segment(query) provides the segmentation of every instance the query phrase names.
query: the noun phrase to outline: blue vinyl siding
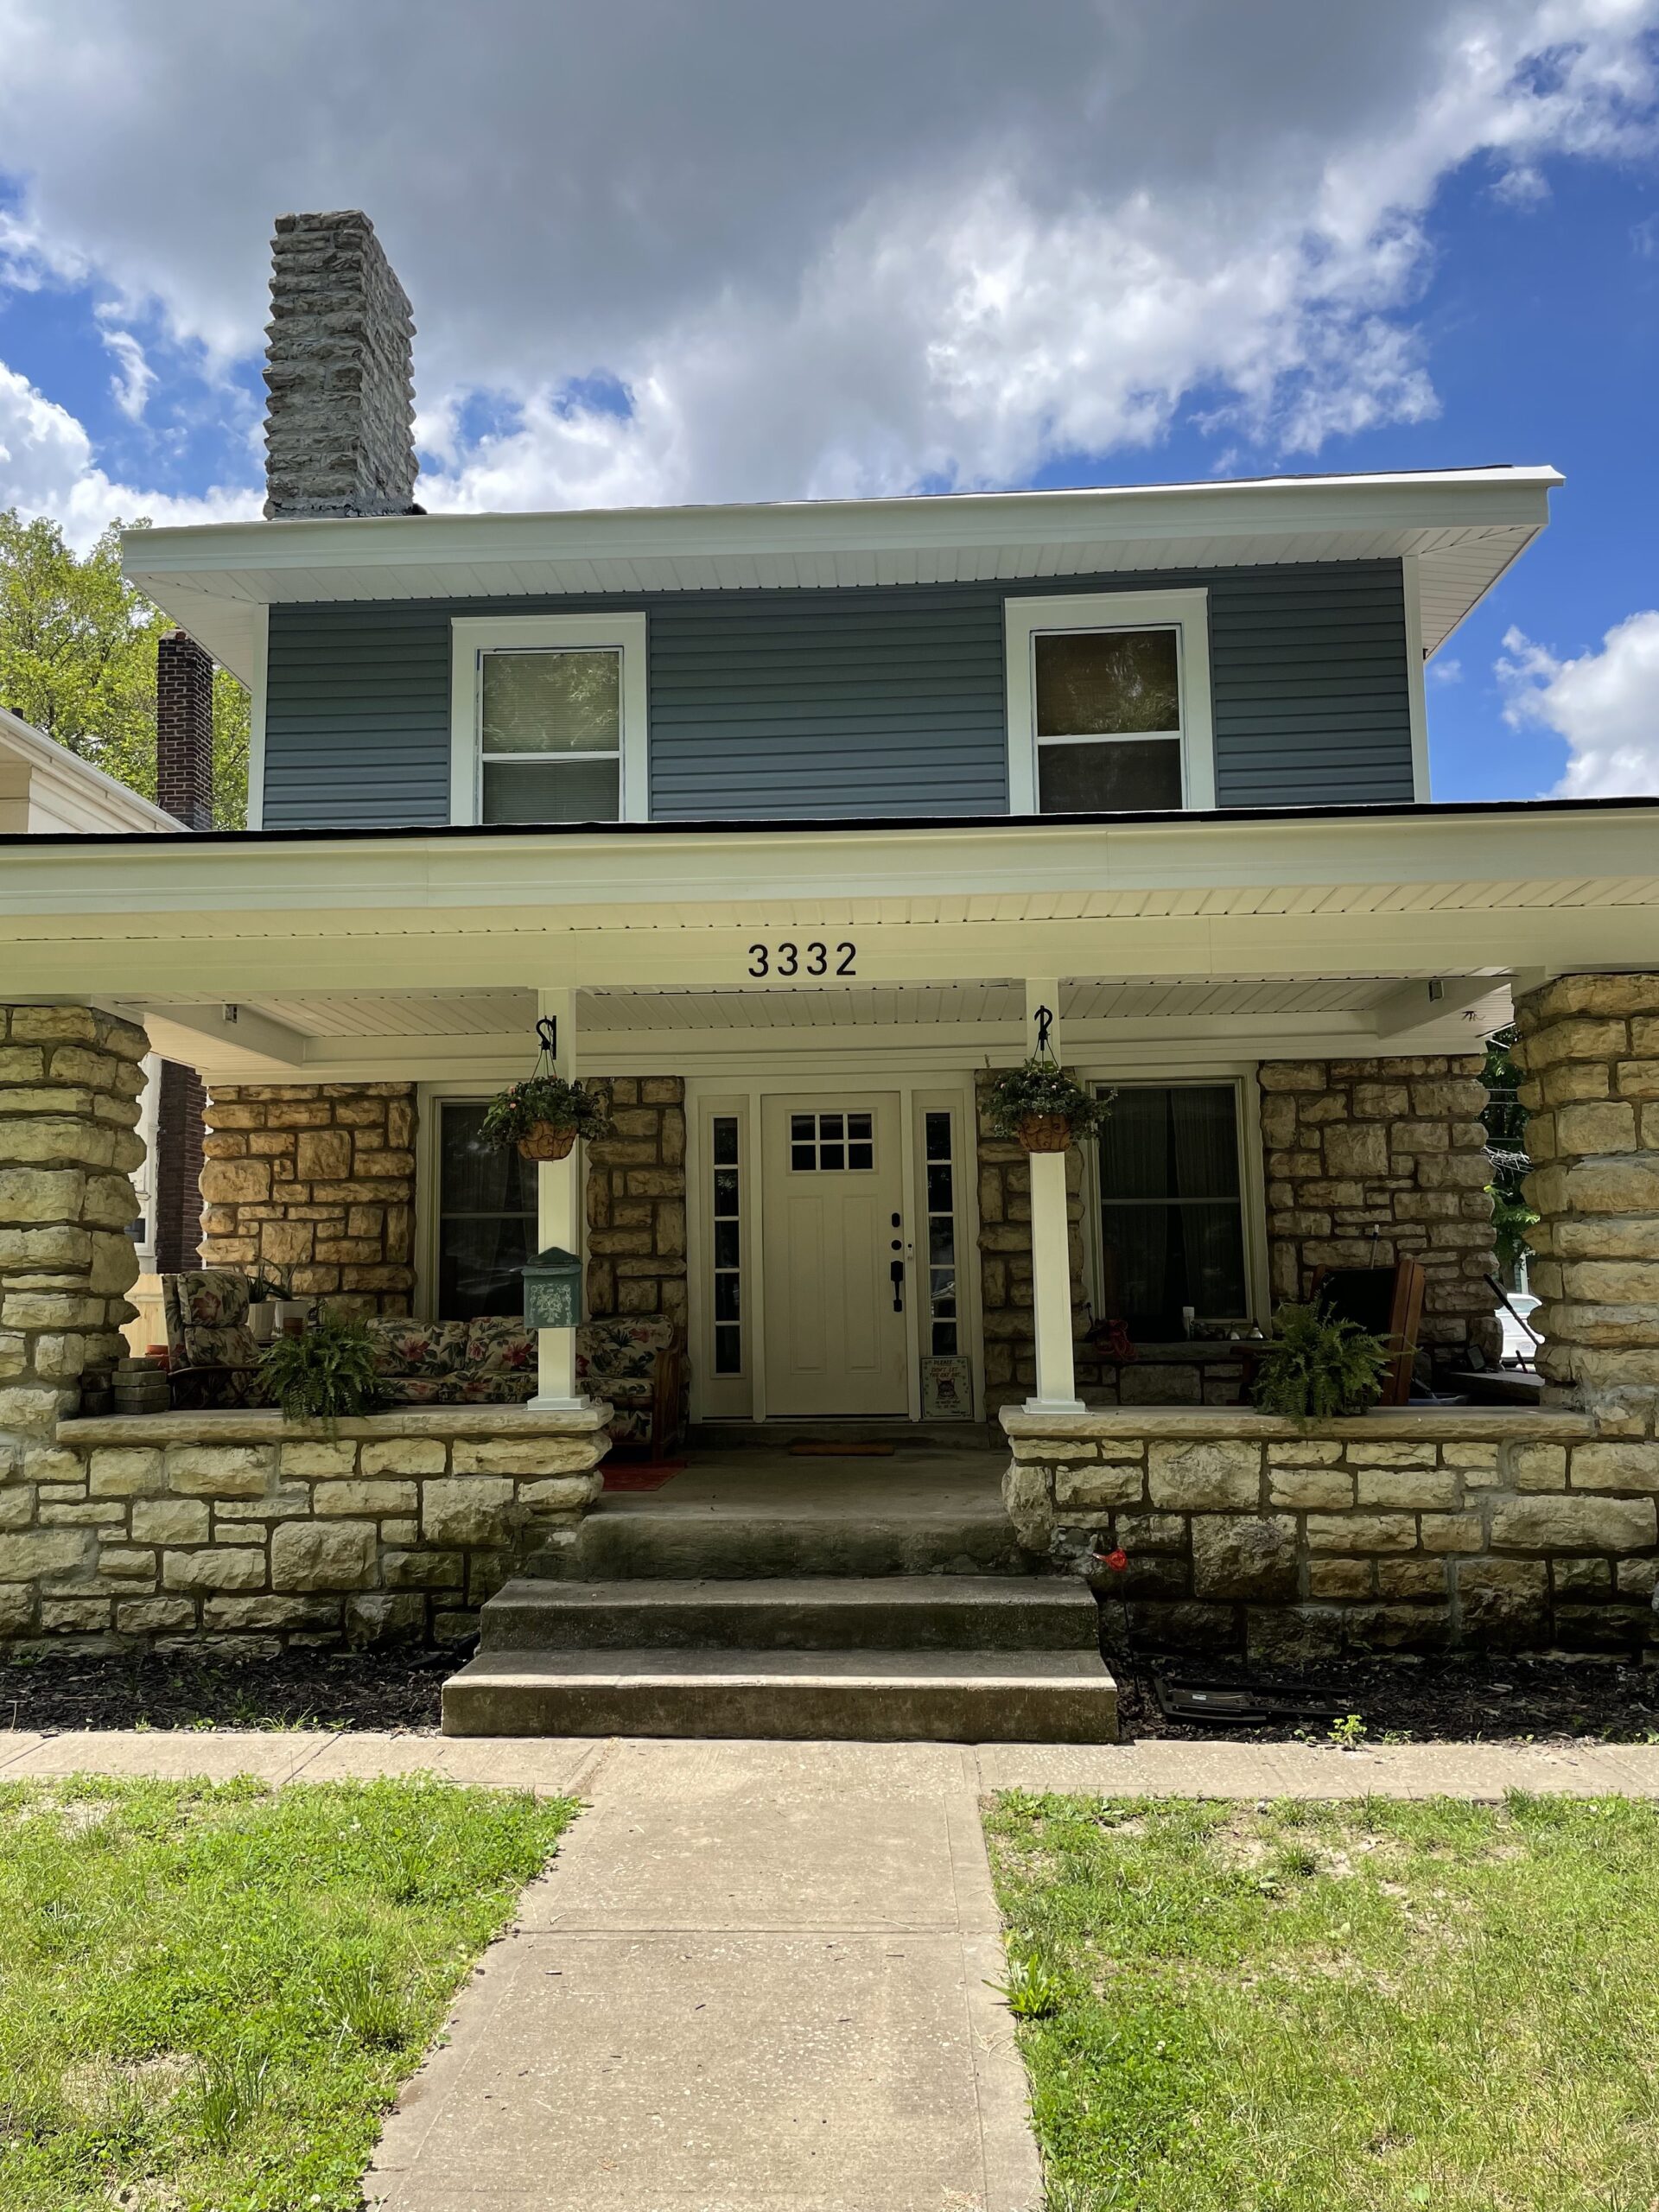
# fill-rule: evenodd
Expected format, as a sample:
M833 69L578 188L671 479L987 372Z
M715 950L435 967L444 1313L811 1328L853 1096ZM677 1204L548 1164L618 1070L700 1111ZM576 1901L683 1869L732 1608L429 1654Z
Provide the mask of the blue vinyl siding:
M449 617L643 607L649 617L652 814L658 820L998 814L1007 809L1003 602L1007 595L1208 587L1218 801L1224 805L1410 800L1412 787L1403 593L1397 561L865 590L700 593L582 599L362 603L272 608L268 673L265 826L443 824L448 810Z

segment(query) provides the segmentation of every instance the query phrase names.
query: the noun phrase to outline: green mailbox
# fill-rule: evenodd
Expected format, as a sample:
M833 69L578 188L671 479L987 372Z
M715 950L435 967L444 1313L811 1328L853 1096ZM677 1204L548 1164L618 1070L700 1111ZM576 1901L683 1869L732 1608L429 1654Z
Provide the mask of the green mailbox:
M528 1325L537 1329L575 1329L582 1319L582 1264L578 1255L555 1245L543 1250L521 1268L524 1287L524 1317Z

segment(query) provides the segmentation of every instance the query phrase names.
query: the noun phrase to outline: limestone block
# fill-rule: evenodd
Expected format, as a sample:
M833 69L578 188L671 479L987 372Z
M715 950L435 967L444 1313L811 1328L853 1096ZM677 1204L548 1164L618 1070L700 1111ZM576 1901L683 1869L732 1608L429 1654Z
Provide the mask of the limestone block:
M1327 1173L1336 1176L1361 1177L1382 1175L1388 1172L1388 1140L1385 1133L1380 1127L1361 1124L1327 1127L1323 1139L1324 1161Z
M1571 1477L1573 1491L1659 1495L1659 1442L1620 1441L1576 1445L1571 1458Z
M165 1551L162 1556L162 1584L167 1590L202 1592L263 1589L266 1580L266 1562L264 1548L234 1547Z
M1425 1598L1444 1598L1447 1593L1450 1561L1441 1558L1424 1559L1414 1556L1378 1559L1376 1565L1378 1594L1385 1599L1408 1599Z
M1061 1465L1052 1469L1052 1493L1057 1508L1068 1510L1089 1510L1141 1503L1145 1480L1141 1465L1137 1463L1087 1465Z
M1532 1640L1542 1631L1547 1605L1547 1570L1543 1562L1496 1559L1465 1560L1456 1561L1456 1586L1465 1633L1471 1640L1504 1645Z
M1203 1516L1192 1523L1192 1552L1195 1595L1201 1599L1290 1600L1297 1595L1298 1553L1295 1522L1287 1516Z
M271 1540L271 1587L276 1591L359 1589L375 1582L377 1532L372 1522L312 1521L282 1523L273 1530Z
M356 1514L378 1516L390 1514L413 1514L418 1510L419 1485L413 1481L349 1479L320 1484L314 1494L314 1510L320 1517Z
M1531 1201L1546 1216L1576 1213L1625 1216L1659 1216L1659 1160L1648 1155L1630 1158L1579 1161L1564 1170L1552 1169L1526 1179L1526 1189L1538 1193Z
M73 1382L83 1373L86 1359L86 1340L80 1333L70 1334L42 1334L35 1338L32 1350L32 1363L37 1377L44 1381Z
M456 1476L503 1474L535 1477L583 1471L596 1464L601 1449L594 1432L583 1435L457 1440L453 1448L453 1471Z
M1258 1445L1228 1440L1211 1442L1154 1441L1149 1449L1149 1499L1154 1505L1194 1512L1255 1507L1260 1503L1262 1450Z
M313 1492L308 1485L302 1483L276 1488L251 1499L227 1499L218 1496L212 1501L216 1527L257 1522L305 1517L313 1510Z
M460 1551L411 1550L387 1550L382 1556L383 1579L389 1588L461 1588L465 1579L465 1554Z
M1659 1559L1652 1558L1623 1559L1616 1563L1616 1585L1621 1594L1651 1600L1659 1584Z
M108 1627L111 1615L111 1602L105 1598L67 1600L43 1600L41 1606L41 1628L44 1631L95 1633Z
M221 1597L207 1599L203 1609L203 1625L210 1629L238 1630L303 1628L331 1624L339 1616L339 1600L302 1596L264 1594L241 1597Z
M1605 1599L1611 1594L1612 1585L1611 1563L1604 1557L1572 1558L1557 1556L1551 1560L1551 1580L1553 1592L1557 1598Z
M335 1181L349 1178L353 1172L353 1146L350 1133L344 1129L327 1128L302 1130L297 1138L296 1157L297 1177L303 1181L327 1180Z
M1529 1074L1535 1075L1562 1060L1611 1061L1627 1051L1627 1034L1624 1022L1618 1020L1566 1019L1523 1034L1517 1056Z
M48 1576L57 1576L90 1571L92 1556L91 1535L73 1528L33 1530L0 1536L0 1582L26 1582Z
M360 1450L360 1471L365 1478L385 1475L415 1477L443 1473L445 1464L445 1445L437 1439L402 1438L362 1444Z
M1509 1446L1507 1463L1509 1479L1515 1488L1529 1493L1565 1490L1567 1482L1567 1452L1564 1446L1534 1443Z
M1305 1510L1338 1510L1353 1505L1356 1487L1352 1473L1338 1466L1283 1467L1270 1457L1268 1476L1268 1500L1273 1506Z
M270 1169L268 1160L246 1159L243 1160L211 1160L204 1162L200 1180L201 1197L208 1204L238 1204L264 1202L270 1195Z
M195 1608L191 1599L146 1598L118 1602L113 1622L119 1634L144 1635L188 1631L195 1626Z
M1420 1541L1424 1551L1435 1554L1478 1552L1484 1548L1484 1540L1479 1513L1465 1511L1423 1514L1420 1522Z
M210 1534L210 1516L208 1505L197 1500L178 1498L137 1499L131 1507L130 1525L133 1541L144 1545L176 1545L206 1543Z
M1311 1598L1327 1599L1350 1599L1367 1598L1374 1594L1375 1568L1372 1560L1362 1558L1320 1558L1310 1560L1308 1566L1308 1592Z
M1625 1304L1659 1303L1659 1261L1641 1261L1612 1257L1587 1260L1567 1260L1561 1270L1561 1287L1567 1300L1597 1303Z
M33 1517L34 1498L30 1489L20 1487L0 1491L0 1530L10 1531L29 1526Z
M1632 1152L1637 1147L1636 1111L1629 1103L1607 1101L1561 1104L1554 1112L1554 1155L1603 1155ZM1551 1156L1541 1148L1541 1157Z
M1304 1468L1334 1465L1343 1459L1344 1446L1341 1442L1333 1440L1310 1440L1297 1443L1274 1442L1268 1446L1269 1466L1273 1468Z
M85 1480L86 1467L79 1454L69 1448L51 1445L28 1447L23 1454L22 1472L24 1480L38 1485L67 1484L78 1484Z
M1389 1468L1433 1468L1437 1463L1437 1446L1432 1443L1405 1445L1357 1442L1348 1447L1348 1459L1357 1467Z
M1080 1438L1042 1438L1016 1437L1011 1442L1012 1455L1016 1461L1052 1463L1091 1461L1100 1457L1100 1447L1093 1440ZM1135 1443L1126 1447L1138 1458L1141 1446Z
M1046 1552L1053 1516L1049 1473L1044 1467L1014 1461L1005 1470L1001 1484L1003 1500L1019 1543L1030 1552Z
M262 1496L267 1489L274 1454L271 1446L171 1446L166 1450L168 1487L180 1495L201 1497L250 1498Z
M1497 1465L1497 1446L1496 1443L1446 1443L1440 1447L1443 1463L1463 1471L1466 1480L1471 1471L1489 1471L1496 1473Z
M1356 1511L1344 1514L1309 1513L1306 1523L1306 1542L1310 1552L1359 1554L1413 1550L1416 1541L1416 1521L1411 1514L1382 1512L1363 1513Z
M87 1179L83 1172L76 1169L48 1170L32 1167L0 1167L0 1218L10 1225L38 1223L74 1223L80 1214Z
M302 1441L281 1445L279 1452L280 1471L283 1478L329 1478L351 1476L356 1471L357 1451L355 1445L344 1441Z
M134 1547L106 1539L101 1542L97 1560L97 1570L100 1577L113 1577L127 1583L140 1581L153 1584L156 1572L156 1556L153 1550ZM119 1533L112 1530L110 1535L116 1536Z
M0 1119L0 1158L10 1162L36 1164L48 1167L71 1166L94 1169L109 1167L114 1154L116 1133L109 1127L68 1116Z
M505 1527L515 1486L510 1479L481 1473L467 1479L435 1479L425 1484L422 1497L423 1528L426 1541L440 1547L466 1547L499 1542ZM540 1465L522 1470L536 1475L545 1471ZM461 1446L456 1446L458 1461Z
M60 1409L60 1395L56 1389L21 1384L0 1389L0 1431L21 1432L24 1433L49 1435L54 1433Z
M1491 1523L1491 1541L1494 1548L1530 1551L1634 1551L1649 1548L1659 1537L1659 1525L1652 1499L1620 1499L1567 1494L1532 1497L1495 1504Z
M87 1287L91 1292L105 1296L121 1295L130 1288L139 1274L138 1254L130 1239L124 1234L96 1231L87 1238L91 1247Z
M94 1242L87 1231L62 1223L31 1228L0 1226L0 1270L57 1269L79 1270L89 1266ZM130 1240L120 1240L131 1251Z
M0 1303L0 1320L9 1328L55 1332L100 1327L105 1317L104 1301L66 1292L12 1291Z
M27 1585L0 1586L0 1640L27 1635L33 1630L35 1621L35 1592Z
M1448 1510L1457 1503L1458 1477L1452 1471L1419 1468L1360 1468L1357 1472L1357 1503L1363 1508Z
M353 1593L346 1601L344 1618L347 1642L356 1648L371 1647L421 1639L425 1627L426 1599L419 1592L388 1592Z
M602 1492L603 1478L596 1469L588 1472L524 1483L519 1485L518 1503L532 1513L545 1514L582 1510Z

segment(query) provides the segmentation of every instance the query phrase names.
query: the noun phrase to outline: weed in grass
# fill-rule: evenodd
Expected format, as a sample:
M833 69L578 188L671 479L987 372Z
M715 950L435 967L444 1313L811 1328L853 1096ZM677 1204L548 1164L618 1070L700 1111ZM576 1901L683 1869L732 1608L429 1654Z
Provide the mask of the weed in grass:
M270 2092L268 2060L256 2060L247 2050L235 2050L226 2054L214 2054L205 2064L195 2091L193 2116L194 2130L212 2151L221 2155L232 2150L238 2137L260 2117L268 2104Z
M1052 1969L1039 1951L1030 1946L1009 1946L1007 1979L995 1986L1009 2010L1017 2018L1027 2020L1047 2019L1060 2010L1067 1994L1065 1979Z

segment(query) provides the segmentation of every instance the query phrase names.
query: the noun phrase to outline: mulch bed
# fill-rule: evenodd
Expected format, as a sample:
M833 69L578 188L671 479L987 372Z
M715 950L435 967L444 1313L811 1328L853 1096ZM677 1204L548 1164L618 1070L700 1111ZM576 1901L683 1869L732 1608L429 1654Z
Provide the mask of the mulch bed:
M34 1664L0 1665L0 1729L41 1730L292 1727L436 1732L442 1681L468 1656L454 1650L334 1655L302 1653L232 1665L191 1656L43 1658ZM1324 1669L1286 1686L1336 1699L1364 1722L1367 1740L1586 1738L1628 1742L1659 1741L1659 1669L1551 1658L1459 1656L1430 1661L1380 1660ZM1171 1721L1156 1708L1144 1661L1136 1679L1118 1662L1123 1738L1274 1741L1324 1733L1307 1723L1221 1729ZM1177 1671L1213 1681L1249 1678L1245 1671L1213 1662Z

